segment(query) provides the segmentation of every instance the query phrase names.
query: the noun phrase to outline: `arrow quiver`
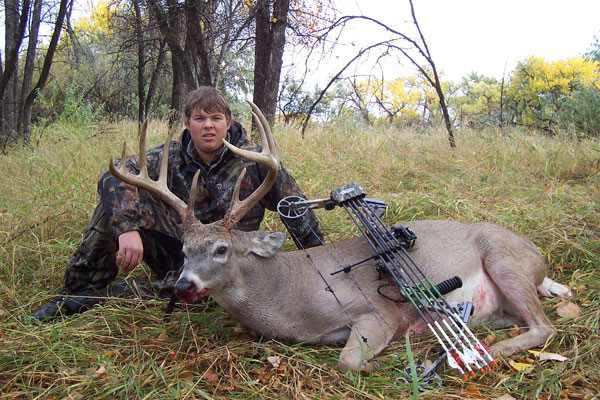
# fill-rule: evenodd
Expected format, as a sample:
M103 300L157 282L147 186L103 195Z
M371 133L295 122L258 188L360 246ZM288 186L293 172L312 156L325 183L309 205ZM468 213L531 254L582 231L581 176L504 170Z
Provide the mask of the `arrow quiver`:
M382 293L383 285L378 290L379 294L392 301L410 302L436 338L442 348L438 359L428 368L418 365L419 380L422 385L429 386L442 382L434 371L445 358L452 368L458 369L463 377L468 381L470 375L475 378L477 369L482 374L491 369L490 364L496 365L487 348L473 334L466 325L473 309L471 302L450 304L441 296L463 286L460 277L455 277L434 285L425 275L407 251L414 245L417 238L410 229L400 226L388 227L380 220L387 208L385 202L366 198L366 193L358 183L352 183L333 190L329 199L306 200L300 197L287 197L278 204L278 212L285 218L300 218L311 209L324 208L329 211L339 206L344 209L373 250L373 255L352 264L342 266L330 274L347 273L369 260L377 259L377 268L380 278L387 274L393 278L393 284L401 295L400 299L393 299Z

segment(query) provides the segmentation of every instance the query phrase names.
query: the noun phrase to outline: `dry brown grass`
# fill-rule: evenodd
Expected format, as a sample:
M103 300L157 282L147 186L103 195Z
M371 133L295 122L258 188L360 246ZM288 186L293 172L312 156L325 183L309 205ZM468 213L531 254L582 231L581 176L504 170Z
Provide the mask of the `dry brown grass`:
M122 141L126 139L131 150L136 141L136 124L126 123L115 125L103 124L92 129L75 126L54 126L46 130L32 148L13 148L2 160L0 175L0 338L0 398L145 399L253 398L258 399L304 398L357 399L406 398L413 396L410 387L393 384L399 370L409 364L402 343L380 356L384 369L368 377L341 375L334 366L340 349L299 345L290 346L250 336L212 302L195 307L176 308L170 323L163 322L163 301L113 301L100 308L50 324L35 325L22 320L58 290L66 263L80 240L96 201L95 182L111 156L118 156ZM498 369L475 382L465 383L448 367L439 368L445 384L441 391L422 394L423 398L494 398L507 393L516 398L592 398L600 386L598 333L600 313L599 255L600 144L594 141L523 134L517 131L457 131L457 149L450 150L444 132L433 130L418 132L341 125L310 130L303 141L297 129L282 127L276 128L285 163L309 198L327 197L331 189L357 180L370 196L388 202L387 222L429 218L448 218L466 221L490 220L532 238L549 259L549 276L572 287L581 310L579 317L561 318L555 312L561 300L543 299L544 308L560 332L544 349L570 358L565 362L540 362L528 353L516 355L509 360L534 364L530 372L514 372L503 358ZM317 211L324 227L334 240L355 234L351 222L340 212ZM411 344L417 362L433 358L437 347L430 337L414 339ZM152 145L160 143L166 132L165 123L155 122L150 125ZM276 216L267 215L264 228L283 230ZM509 335L509 331L493 332L483 327L475 332L479 337Z

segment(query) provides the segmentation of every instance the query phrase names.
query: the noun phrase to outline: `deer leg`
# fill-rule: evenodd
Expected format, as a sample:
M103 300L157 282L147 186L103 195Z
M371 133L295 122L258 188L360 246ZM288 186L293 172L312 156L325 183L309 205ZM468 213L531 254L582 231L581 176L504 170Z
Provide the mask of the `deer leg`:
M506 356L535 347L542 345L550 338L556 334L556 330L545 314L537 294L536 286L532 280L531 276L527 276L527 270L531 271L534 267L528 266L521 271L516 271L514 266L519 264L497 264L491 268L486 268L490 276L505 297L503 304L503 311L507 314L508 320L518 321L522 319L527 327L527 331L515 337L498 342L491 347L492 354L496 356L501 354Z
M522 326L526 325L525 321L521 317L509 314L503 310L498 310L491 318L486 321L493 329L501 329L514 326L515 325Z
M372 359L384 350L394 336L392 329L397 327L399 322L397 315L386 317L380 313L377 315L371 313L355 323L352 327L350 334L345 346L340 355L338 362L338 367L342 372L346 372L350 371L354 372L369 373L375 371L379 366L377 362Z

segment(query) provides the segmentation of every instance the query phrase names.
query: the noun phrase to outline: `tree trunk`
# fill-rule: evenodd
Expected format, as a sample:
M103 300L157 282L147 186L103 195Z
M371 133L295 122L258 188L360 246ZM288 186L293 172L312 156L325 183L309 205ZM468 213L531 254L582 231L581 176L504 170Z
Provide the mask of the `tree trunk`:
M146 85L145 72L145 48L142 29L142 16L140 6L137 0L132 0L132 4L134 9L134 34L136 38L137 46L137 83L138 105L138 123L140 127L147 115L147 111L145 108L145 89Z
M186 41L185 50L186 58L194 67L198 85L207 86L213 85L212 71L209 53L205 31L210 30L212 23L209 16L213 15L215 5L213 1L190 0L185 0Z
M8 136L4 134L4 126L3 128L4 120L4 110L2 98L0 96L0 148L1 148L3 153L4 153L8 140ZM0 50L0 77L3 76L2 52Z
M7 65L5 69L6 73L10 73L4 93L4 113L5 119L4 124L4 130L9 134L16 131L17 107L17 82L18 80L17 73L19 66L17 57L12 63L12 67ZM21 40L17 42L19 34L18 29L19 17L18 0L5 0L6 26L5 37L6 49L9 51L15 48L19 48L21 44Z
M33 12L31 17L27 52L24 69L21 96L19 106L18 131L23 135L25 122L30 118L30 113L27 113L25 109L25 103L26 97L30 92L32 87L38 36L40 24L42 0L34 0Z
M190 53L180 44L179 39L184 33L181 23L183 19L183 14L176 0L168 0L166 13L161 4L158 0L147 0L147 4L157 21L159 29L171 52L171 61L173 78L171 100L171 107L172 113L170 119L171 125L180 119L180 114L183 110L187 94L196 86L193 62L189 56Z
M30 4L30 0L23 0L20 16L18 9L18 0L5 0L5 49L7 49L7 55L3 73L0 79L0 108L4 109L0 116L0 130L3 137L7 140L17 128L16 124L18 107L17 108L18 70L18 59L19 51L24 37L29 14Z
M171 104L172 115L170 119L171 124L177 122L181 116L185 105L185 100L188 93L194 88L193 75L191 66L187 61L183 49L171 47L171 56L172 66L173 82Z
M24 139L28 142L30 134L31 112L31 108L38 94L44 87L48 79L53 59L59 40L65 18L67 5L67 0L60 0L59 9L56 19L52 36L44 59L44 63L41 70L39 78L35 86L28 95L24 103L23 110L24 108L23 135Z
M75 5L75 0L71 0L68 5L67 8L65 29L69 37L71 43L71 47L73 51L73 55L75 60L75 66L76 68L80 65L81 61L80 46L74 31L71 24L71 19L74 3Z
M452 122L451 122L448 110L443 93L440 88L440 90L438 93L440 104L445 125L448 135L449 142L451 149L456 147L454 135L453 133Z
M438 96L440 107L442 111L442 115L446 129L448 133L449 144L451 148L456 148L455 140L453 132L452 123L449 114L443 91L439 77L436 70L435 65L431 59L430 64L433 70L434 80L435 84L433 85L435 89Z
M270 123L274 121L281 70L283 53L286 39L285 34L289 9L289 0L273 0L271 13L271 0L256 0L256 31L255 52L254 85L253 101L261 110Z
M153 69L148 87L148 89L145 100L145 109L147 114L150 113L151 108L154 97L156 93L157 86L161 71L163 67L166 55L166 43L161 39L159 47L159 51L154 69Z
M505 76L503 72L502 82L501 80L500 97L500 110L499 121L499 125L501 128L504 127L504 117L503 113L504 109L504 94L505 80Z

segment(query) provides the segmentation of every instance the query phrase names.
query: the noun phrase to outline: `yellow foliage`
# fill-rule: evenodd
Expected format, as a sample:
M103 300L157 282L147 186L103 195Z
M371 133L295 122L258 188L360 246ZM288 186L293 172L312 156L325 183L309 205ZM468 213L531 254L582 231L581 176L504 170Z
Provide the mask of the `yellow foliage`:
M288 16L288 23L293 25L294 29L300 33L299 35L291 35L288 39L292 45L307 45L315 38L320 41L319 32L332 24L335 17L335 9L330 3L325 0L290 0L290 13Z
M397 78L389 81L385 81L377 79L370 79L355 84L355 92L364 104L370 104L375 106L379 113L389 118L391 123L398 115L404 120L412 120L420 116L424 113L424 109L430 108L432 104L436 104L437 98L435 92L431 86L426 82L420 79L413 77L407 78Z
M483 76L474 73L464 78L458 87L459 93L449 99L449 102L454 102L455 106L456 116L461 124L466 123L474 123L481 118L485 119L494 113L497 113L500 108L501 84L494 79ZM454 92L451 90L445 92L448 93Z
M75 26L75 30L94 35L109 29L109 20L117 13L113 3L104 0L100 0L96 4L89 17L80 19Z
M579 57L551 62L547 62L541 58L531 56L518 64L513 74L510 84L507 89L507 94L516 105L516 110L523 123L534 125L539 122L551 120L553 115L556 111L563 96L567 95L579 88L588 88L592 85L600 86L600 64L596 61L592 61Z
M252 8L255 6L254 1L255 0L242 0L242 7L240 12L238 13L245 15L249 14Z

